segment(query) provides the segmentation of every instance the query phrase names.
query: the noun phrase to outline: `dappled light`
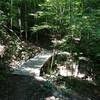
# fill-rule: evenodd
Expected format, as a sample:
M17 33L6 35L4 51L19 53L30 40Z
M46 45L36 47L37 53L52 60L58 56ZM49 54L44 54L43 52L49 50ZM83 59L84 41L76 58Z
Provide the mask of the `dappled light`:
M0 44L0 57L2 58L4 54L5 50L5 46Z
M0 0L0 100L100 100L100 0Z
M52 53L47 52L47 54L44 50L44 52L42 52L34 57L35 58L32 58L23 63L19 62L21 63L17 65L12 65L15 66L16 66L13 72L13 74L26 75L32 75L30 76L34 75L39 76L40 74L41 67L44 65L47 60L51 58L52 54Z

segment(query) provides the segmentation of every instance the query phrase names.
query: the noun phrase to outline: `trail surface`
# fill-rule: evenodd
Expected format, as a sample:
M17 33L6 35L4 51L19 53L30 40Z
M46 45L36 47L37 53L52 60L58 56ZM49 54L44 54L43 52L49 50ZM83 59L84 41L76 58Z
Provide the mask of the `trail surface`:
M20 75L33 76L34 75L35 76L39 76L40 75L40 71L41 67L45 64L46 60L47 62L49 58L52 57L53 53L48 51L43 51L34 57L30 59L25 62L22 62L17 65L16 66L14 69L13 73L12 74Z
M57 85L56 87L54 83L53 85L50 81L45 80L47 79L42 79L42 77L40 77L40 70L41 68L48 60L50 58L54 55L53 54L52 52L45 51L43 51L34 57L26 61L22 61L14 67L14 72L13 70L12 75L8 76L8 80L4 83L2 81L2 83L4 87L0 90L2 91L1 93L2 93L0 97L0 100L91 100L93 99L89 99L86 97L81 96L80 94L75 91L73 91L67 95L65 96L62 91L62 90L57 89ZM4 93L2 92L4 91L5 91Z

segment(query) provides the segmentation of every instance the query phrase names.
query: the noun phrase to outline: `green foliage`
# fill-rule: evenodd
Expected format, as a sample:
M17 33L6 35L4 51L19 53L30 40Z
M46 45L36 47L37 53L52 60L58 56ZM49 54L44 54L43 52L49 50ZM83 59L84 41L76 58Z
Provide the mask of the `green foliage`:
M68 19L68 16L66 16L68 13L67 14L68 10L67 12L68 8L67 3L66 4L65 0L60 1L62 0L52 0L54 1L51 0L44 3L45 4L40 5L42 12L43 13L38 14L39 22L41 22L42 25L46 24L52 26L52 27L54 30L54 31L58 32L58 30L60 34L60 32L64 32L64 30L68 27L66 27L68 24L66 19ZM45 22L47 23L44 23Z
M10 56L15 54L16 51L18 51L18 38L21 37L25 38L29 40L28 36L32 38L30 39L34 39L34 35L36 35L37 40L45 37L39 37L39 32L43 32L44 35L44 33L49 34L49 32L41 31L46 29L50 30L51 36L52 34L61 35L65 35L64 40L64 41L60 46L61 50L67 51L73 53L71 54L77 53L79 57L81 52L83 55L81 56L84 56L90 59L90 62L93 62L92 69L93 69L95 74L97 73L96 69L100 69L98 65L100 61L100 5L99 0L1 0L0 3L0 42L5 44L9 47L5 56L9 57L10 59ZM6 25L8 29L12 29L14 31L12 32L8 32L8 30L5 31L2 26L2 25ZM13 35L8 35L11 34ZM26 36L21 36L24 35Z
M98 87L92 84L85 80L75 79L77 78L71 77L64 77L60 76L57 78L57 82L60 83L58 84L63 86L66 88L62 89L64 92L62 92L66 94L64 95L69 94L76 91L78 93L81 95L85 95L84 96L92 98L92 99L96 97L94 96L97 95L95 92L96 89L97 93L99 93L99 91ZM91 90L92 88L92 92Z

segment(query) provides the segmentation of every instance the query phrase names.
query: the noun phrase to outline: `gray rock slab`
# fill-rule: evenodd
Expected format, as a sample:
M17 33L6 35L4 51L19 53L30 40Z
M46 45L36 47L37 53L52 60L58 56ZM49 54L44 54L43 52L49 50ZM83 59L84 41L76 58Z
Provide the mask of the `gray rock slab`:
M21 75L25 75L34 76L32 75L36 76L39 76L40 74L40 70L41 68L50 57L52 57L53 53L52 52L48 52L44 51L45 52L42 52L37 55L33 58L32 58L21 64L20 64L16 67L15 67L13 72L11 73L14 74Z

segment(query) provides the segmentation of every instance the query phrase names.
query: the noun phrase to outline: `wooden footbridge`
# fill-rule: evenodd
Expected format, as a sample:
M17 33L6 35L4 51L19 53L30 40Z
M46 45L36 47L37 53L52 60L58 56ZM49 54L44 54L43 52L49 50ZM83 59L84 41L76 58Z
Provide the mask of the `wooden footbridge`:
M48 59L52 57L53 53L51 52L43 51L34 57L21 64L20 64L14 68L14 72L13 70L12 74L23 75L34 76L32 75L36 76L40 76L40 71L43 66L44 65L47 60L48 62Z

